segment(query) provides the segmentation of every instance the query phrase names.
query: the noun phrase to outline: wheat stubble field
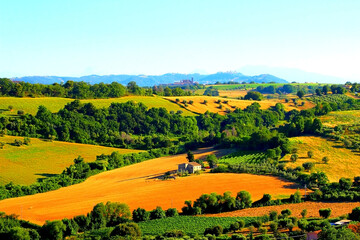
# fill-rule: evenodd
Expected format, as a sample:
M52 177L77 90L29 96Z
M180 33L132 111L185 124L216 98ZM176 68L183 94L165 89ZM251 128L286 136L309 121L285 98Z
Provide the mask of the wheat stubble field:
M140 207L150 210L159 205L165 209L175 207L180 210L184 205L184 200L196 200L201 194L214 192L221 193L226 191L230 191L234 194L241 190L245 190L250 192L254 200L261 198L264 192L275 195L281 194L288 195L297 191L297 186L290 182L284 181L276 177L252 175L248 174L232 174L228 173L218 174L210 174L208 173L186 177L178 178L174 180L160 180L155 177L158 176L169 170L173 170L177 169L177 164L182 163L186 161L186 154L183 154L174 156L164 157L146 161L141 163L106 172L91 177L82 183L50 192L0 201L0 210L8 214L17 214L23 219L40 224L48 220L68 218L89 212L96 203L109 201L114 202L126 202L132 209ZM203 157L211 153L215 153L218 155L228 154L229 150L202 149L195 152L196 158Z

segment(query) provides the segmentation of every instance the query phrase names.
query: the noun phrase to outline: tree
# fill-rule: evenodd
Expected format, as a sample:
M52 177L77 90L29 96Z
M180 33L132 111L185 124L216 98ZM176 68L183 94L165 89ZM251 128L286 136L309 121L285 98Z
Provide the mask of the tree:
M315 92L317 96L321 96L322 94L321 95L321 91L318 87L315 91Z
M244 97L245 100L255 100L260 101L263 97L261 93L259 92L253 91L249 91Z
M150 212L150 219L158 219L165 218L166 216L165 212L159 205L158 207Z
M132 215L133 221L138 222L142 221L146 221L150 219L150 213L144 209L142 208L138 208L133 210Z
M339 185L342 190L350 190L350 189L352 185L351 179L347 178L341 178L339 181Z
M324 218L329 218L331 214L331 209L329 208L325 208L327 209L319 209L319 215Z
M329 157L326 156L322 158L322 162L326 164L329 162Z
M303 209L301 212L302 219L303 218L305 218L307 214L307 209Z
M12 227L8 232L8 238L6 239L13 240L32 240L32 239L29 234L29 230L28 232L27 229L20 227Z
M252 201L250 193L246 191L240 191L239 193L238 191L236 198L236 202L237 208L241 209L248 208L252 206Z
M291 158L290 158L292 162L296 162L297 158L298 160L298 155L296 154L291 155Z
M166 210L166 217L175 217L179 215L179 214L176 208L170 208Z
M299 90L297 93L297 95L301 100L305 94L303 90Z
M126 223L117 225L113 230L110 235L111 236L119 236L128 237L125 239L129 239L133 240L138 239L141 237L141 232L140 227L135 223L133 223L129 222L131 223Z
M42 227L40 231L41 233L42 239L51 240L58 240L63 239L63 234L66 229L66 228L65 224L61 221L55 220L57 221L46 221L46 222Z
M189 150L187 153L187 157L185 158L187 158L189 162L194 162L195 161L194 154Z
M319 233L318 240L340 240L338 239L345 240L359 240L360 238L360 237L351 231L350 229L344 228L342 228L336 229L332 227L330 228L321 229L323 230Z
M309 158L312 158L314 155L312 151L308 151L307 154Z
M291 210L287 209L285 209L281 211L281 215L285 217L287 217L291 215L292 214Z
M211 168L215 167L218 161L217 157L213 154L209 154L211 155L207 155L206 160L208 163L210 167Z
M217 236L221 235L223 232L223 227L219 225L214 226L209 228L206 228L204 234L205 235L209 234Z
M316 165L312 162L306 162L301 165L303 166L305 170L309 171Z
M357 208L352 209L352 211L349 215L349 219L355 221L360 221L360 207L355 207Z
M328 85L324 85L322 89L322 93L325 95L327 95L329 91L329 86Z

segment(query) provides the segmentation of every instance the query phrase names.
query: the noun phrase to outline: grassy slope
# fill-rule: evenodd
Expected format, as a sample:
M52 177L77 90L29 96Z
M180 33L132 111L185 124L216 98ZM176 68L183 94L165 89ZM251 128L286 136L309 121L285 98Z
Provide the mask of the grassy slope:
M20 147L13 146L9 144L14 142L15 139L24 139L21 137L6 136L4 137L0 137L1 142L7 143L4 147L4 149L0 149L0 184L5 184L11 181L18 184L30 184L36 182L37 179L47 176L50 174L58 174L68 166L73 163L74 158L80 155L87 161L95 161L97 155L103 154L109 154L115 151L122 153L138 152L136 150L132 150L106 147L91 145L53 141L54 142L43 141L39 139L32 138L29 146L24 145Z
M294 163L289 162L287 165L293 167L300 166L306 162L315 162L316 164L313 172L322 171L326 173L330 181L338 181L341 177L345 177L352 178L355 176L360 176L360 165L358 164L360 161L360 154L357 152L352 152L351 150L344 148L342 143L338 143L333 141L328 141L327 139L319 137L301 136L303 137L297 137L291 138L292 143L293 141L293 146L299 149L298 156L299 154L299 159ZM328 164L323 164L321 160L324 156L328 156L330 160ZM311 159L307 157L307 152L310 151L314 152L314 157ZM282 159L286 161L290 161L291 154L287 154Z
M327 115L323 116L320 117L320 118L322 122L325 126L334 127L337 125L341 125L344 124L349 125L356 124L360 124L360 110L354 110L352 111L342 111L332 112Z
M43 105L51 111L56 112L62 108L68 103L75 99L61 98L50 97L38 98L26 98L4 97L0 97L0 109L6 110L10 104L14 107L13 111L4 111L3 114L8 115L16 115L17 110L24 110L25 113L36 114L39 105ZM98 99L92 99L80 100L84 103L91 102L97 107L108 107L113 102L126 102L132 100L136 102L141 102L145 104L148 108L157 107L165 107L169 111L175 111L182 110L184 116L193 116L194 114L184 109L177 105L166 100L161 97L139 96L128 96L120 98Z

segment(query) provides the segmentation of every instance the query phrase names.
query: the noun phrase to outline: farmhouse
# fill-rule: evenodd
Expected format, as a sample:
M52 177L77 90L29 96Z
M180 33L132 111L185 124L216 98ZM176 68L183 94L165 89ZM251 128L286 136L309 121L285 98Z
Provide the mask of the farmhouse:
M178 165L178 172L183 172L187 171L189 173L193 173L197 171L200 171L201 169L201 165L195 162L190 162L188 163L183 163Z

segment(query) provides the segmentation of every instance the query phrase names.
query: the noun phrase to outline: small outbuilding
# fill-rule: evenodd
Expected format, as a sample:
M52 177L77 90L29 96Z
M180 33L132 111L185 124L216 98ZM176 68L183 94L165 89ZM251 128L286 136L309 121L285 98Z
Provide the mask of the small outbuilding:
M190 162L186 163L183 163L178 165L178 172L184 172L186 171L191 174L197 172L195 171L200 171L202 168L203 167L199 164L195 162Z

